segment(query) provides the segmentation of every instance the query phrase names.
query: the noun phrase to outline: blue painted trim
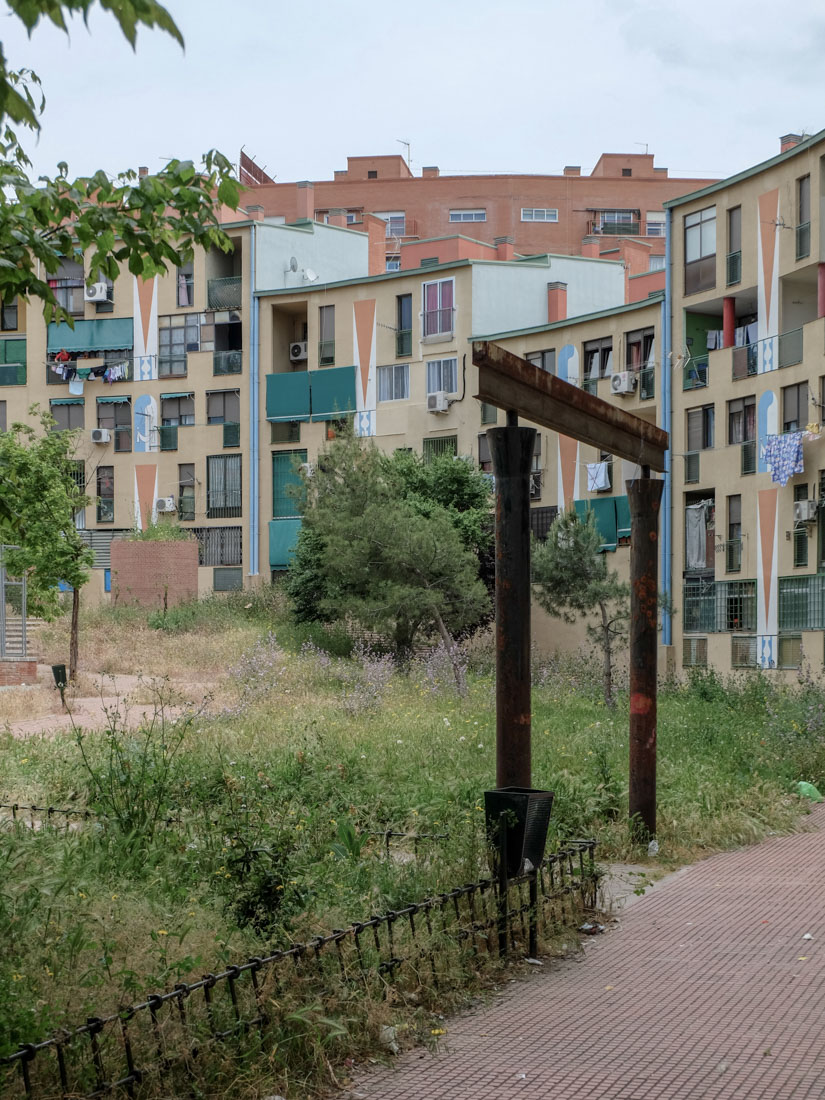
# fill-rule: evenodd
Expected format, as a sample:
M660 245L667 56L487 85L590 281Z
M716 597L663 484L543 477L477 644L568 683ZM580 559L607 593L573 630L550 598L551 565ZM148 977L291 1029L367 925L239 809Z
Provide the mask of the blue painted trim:
M671 322L672 318L672 267L671 236L673 212L668 209L666 223L666 247L665 266L666 274L665 297L661 305L662 351L661 369L662 389L662 428L668 432L669 445L665 455L665 462L662 517L662 545L660 570L662 591L672 602L672 528L673 520L672 489L672 386L673 374L671 354L672 350ZM673 644L672 614L666 610L663 615L663 643L669 646Z
M249 511L249 576L259 575L259 451L260 447L259 434L259 359L258 354L259 298L255 295L256 277L256 234L257 226L254 222L250 228L250 287L252 303L250 322L250 351L249 355L250 373L249 383L250 401L249 415L250 419L250 465L248 482L250 506Z

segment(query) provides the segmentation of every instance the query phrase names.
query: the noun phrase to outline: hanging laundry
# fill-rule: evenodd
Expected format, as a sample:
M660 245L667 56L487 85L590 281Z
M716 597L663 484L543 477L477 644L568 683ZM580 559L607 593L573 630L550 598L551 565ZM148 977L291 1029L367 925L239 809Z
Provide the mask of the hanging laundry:
M685 540L686 570L706 569L707 565L707 512L705 503L701 503L687 506L685 512L686 536Z
M707 337L707 351L714 350L721 346L721 344L718 331L712 330L708 330L706 335Z
M803 432L792 432L781 435L768 436L765 443L764 456L766 464L771 468L771 480L784 487L793 474L804 473L804 463L802 447Z
M608 468L608 464L605 460L600 462L587 464L588 491L593 492L608 490L611 488Z
M738 347L746 345L746 331L745 326L737 326L734 331L734 345Z
M747 344L752 344L756 342L758 337L758 326L757 322L751 322L745 326L745 339Z
M83 394L84 390L84 380L80 376L69 381L69 392L70 394L79 396Z

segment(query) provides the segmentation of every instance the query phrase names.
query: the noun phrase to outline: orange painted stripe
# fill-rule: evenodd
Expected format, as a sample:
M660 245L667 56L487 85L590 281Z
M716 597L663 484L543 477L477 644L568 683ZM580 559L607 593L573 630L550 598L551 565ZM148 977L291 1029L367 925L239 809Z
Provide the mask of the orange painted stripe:
M135 471L139 508L139 517L141 530L146 530L151 521L156 496L157 474L157 464L150 465L135 465Z
M354 303L354 311L360 375L362 390L362 408L366 408L367 387L368 387L376 307L376 299L358 301Z

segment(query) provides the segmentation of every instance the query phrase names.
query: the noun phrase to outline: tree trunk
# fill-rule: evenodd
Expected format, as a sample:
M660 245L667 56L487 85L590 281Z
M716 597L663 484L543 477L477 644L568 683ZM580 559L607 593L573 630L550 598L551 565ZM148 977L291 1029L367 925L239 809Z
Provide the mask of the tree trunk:
M603 653L603 688L605 704L612 709L615 705L612 677L612 645L609 619L606 604L600 600L599 605L601 616L602 645Z
M455 643L444 623L442 617L436 609L435 613L436 623L451 665L455 680L458 693L463 696L465 693L465 686L455 651Z
M79 588L74 586L72 596L72 605L69 658L68 681L74 681L77 672L78 654L79 617L80 595Z

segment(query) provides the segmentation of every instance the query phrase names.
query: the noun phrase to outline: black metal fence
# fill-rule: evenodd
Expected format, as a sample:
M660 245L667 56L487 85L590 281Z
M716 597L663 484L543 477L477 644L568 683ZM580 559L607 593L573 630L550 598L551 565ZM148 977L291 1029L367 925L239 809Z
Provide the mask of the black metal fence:
M0 1091L4 1097L73 1100L111 1095L143 1096L150 1092L153 1081L185 1075L218 1044L224 1056L245 1058L275 1049L288 1033L290 1016L300 1004L350 1002L356 994L382 999L393 986L397 990L436 989L454 981L457 973L480 970L515 952L535 954L537 943L570 925L584 908L596 905L597 877L594 861L595 840L574 840L544 859L539 869L500 883L486 878L289 947L204 976L103 1017L89 1017L84 1024L25 1045L0 1062Z

